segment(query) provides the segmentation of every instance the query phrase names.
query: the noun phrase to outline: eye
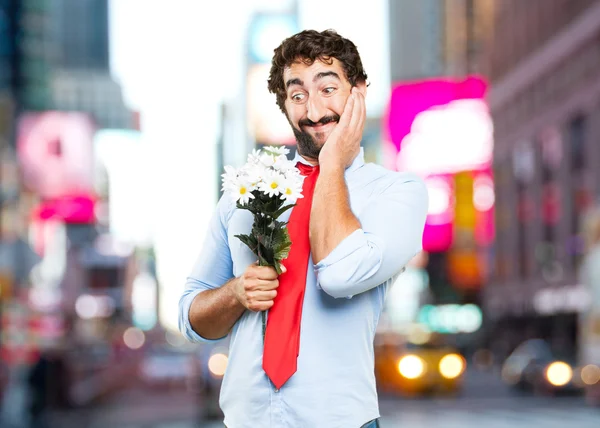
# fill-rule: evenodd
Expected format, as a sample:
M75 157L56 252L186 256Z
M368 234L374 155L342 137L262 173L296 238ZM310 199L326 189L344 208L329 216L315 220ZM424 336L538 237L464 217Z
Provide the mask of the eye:
M327 95L329 95L333 93L336 89L335 87L328 87L324 89L323 88L323 92Z
M296 93L291 96L291 100L294 102L300 102L304 100L305 96L305 94L301 93Z

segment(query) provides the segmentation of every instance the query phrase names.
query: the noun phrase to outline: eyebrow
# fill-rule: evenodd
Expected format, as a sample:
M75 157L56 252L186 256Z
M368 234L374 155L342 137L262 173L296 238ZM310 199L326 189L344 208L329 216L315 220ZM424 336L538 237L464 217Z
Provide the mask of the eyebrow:
M321 72L316 74L313 79L313 83L323 78L331 76L339 80L341 80L339 76L336 72L332 71L324 71L326 72ZM293 85L304 86L304 82L300 79L298 78L294 78L289 80L286 82L286 89Z
M326 72L321 72L316 74L313 79L313 82L315 82L325 77L331 76L336 78L339 80L341 80L339 76L336 72L332 71L324 71Z
M298 78L294 78L289 80L286 82L286 89L293 85L296 85L303 86L304 84L302 80Z

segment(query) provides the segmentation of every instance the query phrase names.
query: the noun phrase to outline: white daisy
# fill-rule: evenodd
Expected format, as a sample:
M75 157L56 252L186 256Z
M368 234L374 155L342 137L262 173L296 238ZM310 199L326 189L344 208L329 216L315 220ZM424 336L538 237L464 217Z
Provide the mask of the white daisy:
M236 183L236 186L232 189L231 193L236 202L238 202L243 205L246 205L250 200L256 198L252 193L250 183L243 179L239 179Z
M288 149L284 146L269 146L264 148L264 151L275 156L286 155L290 153L289 149Z
M263 153L260 157L260 163L265 166L265 167L270 168L274 165L276 160L275 156L272 155L267 153Z
M226 173L222 174L223 180L223 185L222 189L225 190L232 189L236 187L238 178L238 171L234 168L233 167L228 165L229 166L225 166L225 172Z
M289 169L284 173L285 177L287 180L291 180L295 182L300 183L300 186L303 182L304 176L300 173L299 169L294 166L293 167Z
M275 162L273 166L273 168L285 174L288 171L294 168L295 166L294 162L287 159L288 158L284 155L279 155L275 160Z
M248 154L247 160L248 164L258 164L260 161L261 151L257 149L253 149L252 153Z
M265 174L262 179L258 186L259 190L270 197L277 196L281 194L283 190L281 186L285 180L285 177L277 172L270 170L266 170Z
M281 198L287 201L294 203L300 198L303 198L302 191L302 181L299 182L295 180L291 179L284 179L281 185L282 190L281 191Z
M266 170L265 167L260 164L246 164L243 169L243 175L245 179L249 182L254 191L265 175Z

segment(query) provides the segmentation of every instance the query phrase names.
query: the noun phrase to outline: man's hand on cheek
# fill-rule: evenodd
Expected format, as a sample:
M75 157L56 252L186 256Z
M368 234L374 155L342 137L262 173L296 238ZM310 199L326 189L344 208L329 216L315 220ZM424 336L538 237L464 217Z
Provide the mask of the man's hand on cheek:
M353 88L350 96L349 96L339 122L325 143L319 155L319 162L321 169L345 169L351 164L360 151L360 145L366 116L365 97L357 88Z

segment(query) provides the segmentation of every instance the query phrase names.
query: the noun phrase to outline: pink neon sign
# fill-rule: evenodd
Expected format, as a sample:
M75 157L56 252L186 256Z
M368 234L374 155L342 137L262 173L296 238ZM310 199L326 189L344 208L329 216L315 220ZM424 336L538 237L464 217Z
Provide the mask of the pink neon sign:
M402 83L395 86L392 91L385 127L389 141L385 149L387 168L414 172L423 177L428 187L430 204L423 242L424 249L431 252L446 251L453 245L454 200L453 175L462 171L480 171L486 177L478 182L476 206L478 211L477 239L480 244L488 244L493 236L493 183L491 173L491 166L493 151L493 125L485 98L487 83L479 77L470 77L459 81L445 78Z

